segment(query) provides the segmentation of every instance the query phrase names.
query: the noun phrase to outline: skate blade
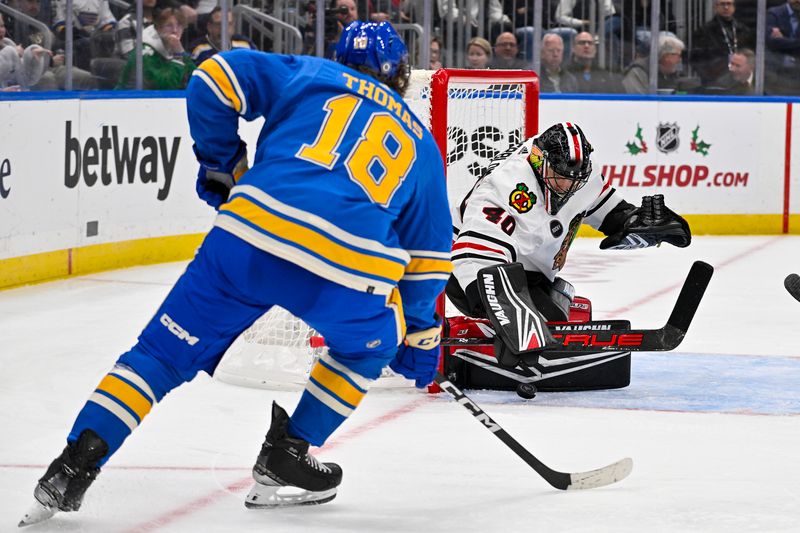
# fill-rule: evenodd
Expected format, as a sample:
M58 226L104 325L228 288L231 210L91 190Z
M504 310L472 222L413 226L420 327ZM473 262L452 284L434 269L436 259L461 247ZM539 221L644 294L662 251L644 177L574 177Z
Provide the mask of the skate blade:
M258 483L256 482L245 499L245 507L252 509L263 509L289 507L304 505L317 505L329 502L334 499L337 493L337 489L335 488L323 491L314 492L290 486L270 486Z
M40 502L36 501L34 504L20 521L17 527L23 527L35 524L46 520L52 517L58 510L56 508L44 506Z

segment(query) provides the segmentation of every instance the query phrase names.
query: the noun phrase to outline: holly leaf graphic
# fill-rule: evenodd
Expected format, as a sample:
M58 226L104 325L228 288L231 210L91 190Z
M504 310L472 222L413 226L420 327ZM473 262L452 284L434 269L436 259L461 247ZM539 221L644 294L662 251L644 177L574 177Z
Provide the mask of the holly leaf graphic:
M701 140L700 141L696 143L695 151L703 155L703 156L707 156L709 152L708 150L711 146L712 145Z
M630 142L626 142L626 147L631 155L636 155L643 151L642 150L641 148L634 143Z

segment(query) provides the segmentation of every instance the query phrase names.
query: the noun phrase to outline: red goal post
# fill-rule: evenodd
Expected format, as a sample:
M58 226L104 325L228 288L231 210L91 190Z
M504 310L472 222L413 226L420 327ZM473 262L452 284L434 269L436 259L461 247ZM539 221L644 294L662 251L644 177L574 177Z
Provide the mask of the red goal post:
M539 81L535 72L520 70L488 70L440 69L436 71L413 71L404 100L432 134L445 162L448 190L449 210L455 208L485 170L491 160L511 146L538 132ZM323 349L316 344L316 332L281 308L273 308L240 336L229 349L215 372L215 378L228 383L271 389L299 389L304 386L308 372ZM376 383L376 387L407 386L408 382L387 372ZM446 302L442 295L438 308L440 314L446 317Z

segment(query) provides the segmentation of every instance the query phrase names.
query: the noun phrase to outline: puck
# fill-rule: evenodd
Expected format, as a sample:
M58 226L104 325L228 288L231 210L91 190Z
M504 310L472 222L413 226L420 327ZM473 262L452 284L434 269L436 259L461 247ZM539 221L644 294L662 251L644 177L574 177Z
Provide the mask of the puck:
M517 386L516 391L517 395L525 399L532 399L536 396L537 389L535 385L531 383L521 383Z

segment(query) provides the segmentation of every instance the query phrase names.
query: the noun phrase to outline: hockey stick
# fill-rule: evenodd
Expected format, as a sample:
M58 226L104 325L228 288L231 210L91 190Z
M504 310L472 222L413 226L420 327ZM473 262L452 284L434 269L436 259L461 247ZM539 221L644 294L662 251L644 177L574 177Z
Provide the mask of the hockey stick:
M548 324L551 333L560 345L544 350L563 352L631 351L669 351L677 347L682 341L686 334L713 274L713 266L701 261L696 261L692 266L679 294L671 314L665 325L658 329L629 329L619 327L618 321L600 321L581 323L556 323ZM442 339L441 344L445 346L458 346L493 345L493 338L457 338L449 337Z
M562 490L580 490L600 487L614 483L623 479L631 473L633 465L632 459L625 458L607 466L591 471L575 473L566 473L553 470L539 460L509 434L462 391L445 378L441 373L437 373L434 380L440 388L451 394L453 398L475 417L479 422L491 432L524 461L554 488Z
M795 298L796 300L800 301L800 276L795 273L791 273L786 277L784 281L784 285L789 294Z

